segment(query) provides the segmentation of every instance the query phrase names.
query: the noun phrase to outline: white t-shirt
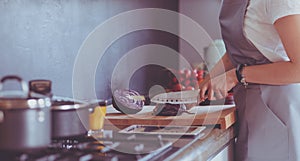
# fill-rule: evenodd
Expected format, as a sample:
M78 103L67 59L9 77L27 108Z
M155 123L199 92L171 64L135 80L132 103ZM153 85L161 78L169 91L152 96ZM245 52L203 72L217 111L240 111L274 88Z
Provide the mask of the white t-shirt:
M244 31L245 35L256 47L262 54L272 62L283 61L290 61L285 51L279 36L273 25L275 21L284 16L296 14L300 14L300 0L250 0L245 17Z

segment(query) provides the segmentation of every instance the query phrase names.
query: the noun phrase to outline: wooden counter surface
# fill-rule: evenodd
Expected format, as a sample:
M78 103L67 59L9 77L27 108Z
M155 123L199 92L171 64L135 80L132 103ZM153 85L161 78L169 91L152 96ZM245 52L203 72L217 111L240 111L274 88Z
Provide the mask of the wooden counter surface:
M125 127L129 125L137 124L144 125L176 125L189 126L194 125L192 126L203 125L216 125L222 129L227 129L235 123L236 119L236 110L234 105L215 105L211 106L195 106L189 111L195 114L190 114L184 113L179 116L156 116L152 115L152 111L155 106L144 106L143 110L136 114L129 115L123 114L116 110L111 106L107 106L107 113L105 119L105 126L112 126Z

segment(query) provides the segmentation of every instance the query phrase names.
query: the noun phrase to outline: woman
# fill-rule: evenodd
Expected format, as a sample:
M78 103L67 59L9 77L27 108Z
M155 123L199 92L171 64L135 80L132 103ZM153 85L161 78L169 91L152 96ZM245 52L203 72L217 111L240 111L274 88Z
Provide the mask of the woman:
M238 133L236 145L236 161L300 161L300 83L300 50L300 0L223 0L223 4L220 16L220 21L223 39L226 45L227 52L210 72L210 76L205 79L200 85L200 99L217 99L225 97L228 91L233 88L236 106L238 109Z

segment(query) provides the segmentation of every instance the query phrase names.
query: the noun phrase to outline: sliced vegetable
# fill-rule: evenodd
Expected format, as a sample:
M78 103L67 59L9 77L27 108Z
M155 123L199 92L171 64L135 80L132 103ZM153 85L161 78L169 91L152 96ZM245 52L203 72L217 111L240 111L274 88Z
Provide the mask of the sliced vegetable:
M114 108L119 111L125 114L134 114L142 110L143 107L145 102L145 97L141 95L136 91L128 89L118 89L113 92L113 96L112 103Z

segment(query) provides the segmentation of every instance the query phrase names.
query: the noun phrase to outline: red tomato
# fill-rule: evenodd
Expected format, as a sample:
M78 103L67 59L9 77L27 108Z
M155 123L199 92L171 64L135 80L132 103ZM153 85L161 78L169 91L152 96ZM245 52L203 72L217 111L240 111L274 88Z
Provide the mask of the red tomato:
M181 90L186 90L186 86L182 85L181 86Z
M198 73L198 77L203 78L204 74L204 70L198 70L197 75Z
M184 85L187 86L189 86L191 83L192 82L188 79L184 81Z
M177 83L179 84L175 84L173 87L173 90L176 91L181 91L182 87L181 84Z
M185 73L184 70L179 70L178 74L180 78L181 77L185 77Z
M176 77L175 76L172 80L173 83L178 83L178 81Z
M188 86L184 89L189 90L194 90L195 88L191 86Z

